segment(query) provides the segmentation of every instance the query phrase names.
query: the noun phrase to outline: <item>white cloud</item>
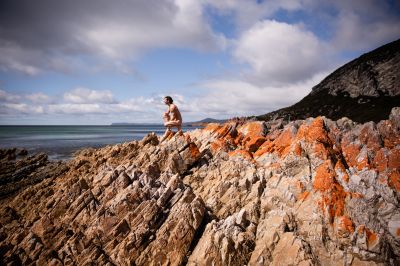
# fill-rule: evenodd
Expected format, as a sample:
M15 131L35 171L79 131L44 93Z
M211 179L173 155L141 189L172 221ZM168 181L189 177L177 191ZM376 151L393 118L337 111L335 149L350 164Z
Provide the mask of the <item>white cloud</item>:
M353 11L343 10L340 13L336 21L336 33L334 38L332 41L332 46L338 51L368 51L386 43L395 40L394 37L399 38L400 36L400 18L383 15L382 19L374 20L369 20L357 12ZM377 6L377 10L372 12L381 12Z
M92 63L121 67L121 72L130 73L126 63L142 55L151 49L174 47L213 51L224 49L226 41L224 35L215 34L203 15L203 7L200 0L175 0L165 1L161 0L129 1L88 0L63 2L56 5L50 1L44 0L39 0L34 3L11 3L7 5L0 6L8 16L0 17L0 52L2 56L0 60L0 70L21 72L30 75L36 75L50 70L59 72L80 71L76 69L91 69L93 64L85 62L81 57L89 58ZM30 10L30 15L26 16L22 10Z
M80 103L114 103L116 102L111 91L107 90L93 90L86 88L77 88L72 90L65 93L64 94L64 99L66 102L82 104Z
M100 114L103 113L107 113L107 111L99 104L91 104L85 103L81 104L75 103L62 103L58 104L51 104L47 106L47 112L50 114L83 114L96 113Z
M10 114L43 114L44 110L43 106L34 106L23 103L3 103L5 104L0 104L0 107L1 113Z
M162 101L164 95L155 95L148 97L141 96L120 101L115 100L110 91L100 91L83 88L78 88L65 93L65 97L54 99L43 93L37 93L24 96L16 94L11 94L4 91L0 90L0 96L7 95L8 99L18 99L18 101L0 103L0 120L14 119L18 117L25 120L30 117L51 119L57 117L63 121L74 121L69 123L86 124L101 124L115 122L146 122L162 123L162 113L166 110L167 106ZM185 109L185 96L178 94L171 94L176 104Z
M247 74L247 78L256 83L266 85L288 83L296 82L311 78L317 72L324 70L324 55L327 51L323 44L313 33L306 30L300 25L292 25L271 20L267 20L257 23L251 28L243 33L237 42L234 55L240 62L247 63L251 66L251 71Z
M147 4L140 4L144 10L135 10L135 5L131 6L134 15L127 12L123 12L121 17L110 16L95 18L95 23L86 28L84 27L80 30L79 37L82 42L86 43L91 47L97 47L100 55L114 59L119 59L136 57L151 48L166 47L180 47L193 48L203 50L213 50L223 48L225 44L225 38L221 35L214 34L211 28L203 18L202 7L199 1L191 0L176 0L167 2L151 1ZM150 8L150 5L159 7L156 8ZM138 15L139 12L145 13Z
M20 95L10 93L6 91L0 89L0 102L4 102L17 103L20 101L21 97Z
M27 99L34 103L44 103L49 102L51 98L47 95L41 92L36 93L30 94L29 94L25 96Z
M213 116L220 118L227 118L235 116L249 116L259 114L264 114L271 111L291 105L302 99L306 95L310 92L312 87L320 82L325 77L327 73L319 73L306 80L299 82L286 85L282 87L276 86L259 86L240 80L211 80L200 85L204 88L208 88L208 93L202 96L189 100L187 104L182 105L183 110L191 115L201 114L201 117Z

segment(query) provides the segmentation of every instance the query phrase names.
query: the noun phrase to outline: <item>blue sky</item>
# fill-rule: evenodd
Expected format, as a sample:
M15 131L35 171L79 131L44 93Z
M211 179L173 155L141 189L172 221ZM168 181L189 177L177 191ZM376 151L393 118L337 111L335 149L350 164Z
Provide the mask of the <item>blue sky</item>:
M367 0L347 1L285 0L281 1L187 0L108 1L104 0L59 1L45 0L30 1L24 0L3 0L0 5L0 124L109 124L115 122L162 122L161 115L166 106L162 104L163 95L171 95L182 112L185 121L196 121L207 117L220 118L263 114L293 104L308 94L313 86L338 67L362 54L400 37L400 2Z

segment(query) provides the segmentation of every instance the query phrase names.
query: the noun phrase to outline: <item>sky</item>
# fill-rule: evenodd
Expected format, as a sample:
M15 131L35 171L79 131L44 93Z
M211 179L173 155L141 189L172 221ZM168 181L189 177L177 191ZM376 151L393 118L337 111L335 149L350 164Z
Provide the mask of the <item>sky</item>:
M1 0L0 5L0 125L106 125L119 122L140 123L162 123L162 113L167 109L162 101L164 96L170 95L182 113L184 121L196 121L209 117L219 119L263 114L294 104L304 97L326 76L340 66L377 47L400 38L400 0L283 0L279 1L219 0L75 0L64 1L44 0Z

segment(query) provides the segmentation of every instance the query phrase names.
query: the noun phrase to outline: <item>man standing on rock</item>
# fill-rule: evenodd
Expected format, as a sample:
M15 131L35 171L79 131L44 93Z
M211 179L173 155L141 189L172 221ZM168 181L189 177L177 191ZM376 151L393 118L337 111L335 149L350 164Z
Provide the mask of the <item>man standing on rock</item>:
M176 127L178 131L178 133L182 134L181 125L182 127L182 117L180 112L178 108L174 103L173 105L173 99L169 96L165 96L164 99L164 103L168 106L168 110L163 114L164 126L167 127L167 128L163 137L160 141L164 141L172 132L171 128Z

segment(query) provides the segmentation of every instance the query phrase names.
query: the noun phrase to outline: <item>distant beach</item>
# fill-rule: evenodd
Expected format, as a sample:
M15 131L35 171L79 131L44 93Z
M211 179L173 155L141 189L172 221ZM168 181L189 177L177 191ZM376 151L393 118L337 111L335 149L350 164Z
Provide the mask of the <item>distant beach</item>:
M149 133L154 132L158 135L163 134L165 129L162 125L156 124L145 124L141 125L83 126L0 126L0 148L23 148L28 150L29 154L40 152L44 152L48 154L50 160L63 160L68 159L78 150L89 147L97 148L112 144L132 141L141 139ZM194 129L198 127L183 127L184 132L185 131Z

